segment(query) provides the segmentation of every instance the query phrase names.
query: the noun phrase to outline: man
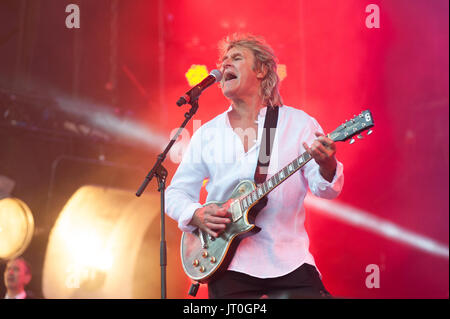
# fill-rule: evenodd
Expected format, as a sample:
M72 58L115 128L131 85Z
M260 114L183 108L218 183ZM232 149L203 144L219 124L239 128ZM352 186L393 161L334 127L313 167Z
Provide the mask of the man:
M299 171L270 193L267 204L258 214L254 223L262 229L259 233L241 240L226 272L214 278L208 284L209 298L317 298L330 296L323 285L313 257L309 251L309 239L304 227L305 212L303 202L309 187L314 195L330 199L337 197L343 187L343 165L335 159L336 148L334 142L325 136L316 120L300 110L283 105L278 89L279 81L276 71L276 59L271 48L262 39L252 36L233 35L222 42L220 67L223 75L220 85L223 93L231 102L230 108L201 127L194 133L186 153L176 172L166 193L167 214L178 221L179 229L188 232L200 228L211 236L218 237L231 220L228 211L213 204L203 207L199 202L199 192L204 179L209 179L206 189L208 193L207 201L226 201L234 188L242 180L253 179L258 158L267 107L279 107L279 114L269 167L268 176L277 171L306 151L314 158Z
M9 261L6 266L4 273L4 281L7 291L4 299L28 299L33 298L31 292L25 290L26 284L27 286L32 278L31 271L30 267L23 257L20 257Z

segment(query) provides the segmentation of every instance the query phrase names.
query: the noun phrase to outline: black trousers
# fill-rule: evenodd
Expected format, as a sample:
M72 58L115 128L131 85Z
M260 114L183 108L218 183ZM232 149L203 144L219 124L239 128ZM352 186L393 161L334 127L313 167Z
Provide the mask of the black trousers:
M308 299L331 298L331 296L325 288L315 267L305 263L294 271L284 276L273 278L258 278L234 271L226 271L210 282L209 281L208 288L209 298L214 299L232 299L236 298L255 299L263 298L286 299Z

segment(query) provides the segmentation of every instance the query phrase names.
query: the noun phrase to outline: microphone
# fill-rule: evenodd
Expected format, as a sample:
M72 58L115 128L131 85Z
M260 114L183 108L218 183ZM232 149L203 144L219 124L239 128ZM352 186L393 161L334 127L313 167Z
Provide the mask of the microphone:
M216 82L221 81L222 77L222 73L219 70L215 69L210 72L210 73L203 81L195 86L190 90L183 96L179 98L179 100L175 103L179 106L181 106L197 99L201 94L204 90Z

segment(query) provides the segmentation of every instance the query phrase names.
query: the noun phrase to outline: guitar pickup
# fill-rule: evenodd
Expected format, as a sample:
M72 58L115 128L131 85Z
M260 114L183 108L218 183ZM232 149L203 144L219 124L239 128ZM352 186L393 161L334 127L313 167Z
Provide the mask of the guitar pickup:
M232 217L232 221L234 222L238 220L242 217L242 213L240 205L239 200L236 200L232 202L230 206L230 210Z

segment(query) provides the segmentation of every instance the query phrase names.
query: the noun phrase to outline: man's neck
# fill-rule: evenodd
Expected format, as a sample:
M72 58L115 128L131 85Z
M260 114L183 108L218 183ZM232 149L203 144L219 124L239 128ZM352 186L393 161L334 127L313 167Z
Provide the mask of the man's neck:
M259 96L255 96L255 97L247 99L237 99L233 100L232 107L233 107L233 111L231 115L236 119L243 122L252 123L256 120L260 110L263 106L261 98Z

